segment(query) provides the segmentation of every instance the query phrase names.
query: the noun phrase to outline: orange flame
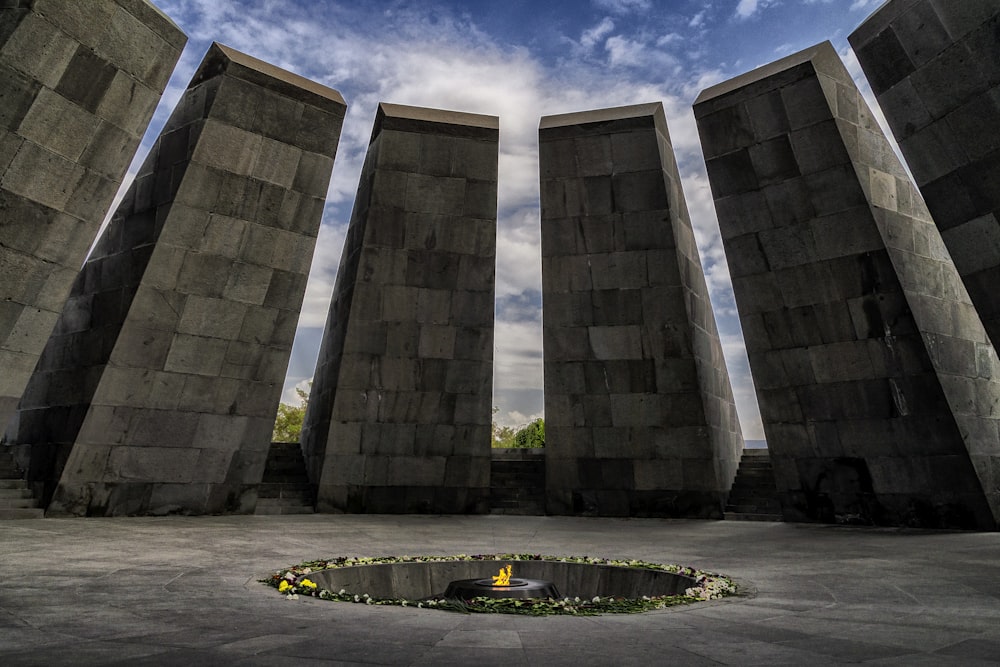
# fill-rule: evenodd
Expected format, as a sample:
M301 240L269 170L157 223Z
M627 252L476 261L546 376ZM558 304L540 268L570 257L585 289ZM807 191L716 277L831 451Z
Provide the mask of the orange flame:
M510 582L512 571L512 567L509 563L505 568L501 567L497 576L492 576L493 586L510 586Z

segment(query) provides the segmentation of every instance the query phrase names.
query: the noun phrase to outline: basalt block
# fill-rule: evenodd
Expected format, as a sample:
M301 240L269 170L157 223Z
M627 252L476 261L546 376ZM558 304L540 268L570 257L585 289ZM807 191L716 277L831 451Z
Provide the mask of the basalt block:
M825 42L702 92L694 108L785 519L883 525L994 529L1000 516L998 420L1000 416L1000 368L997 356L931 216L832 46Z
M384 104L379 106L346 239L301 439L310 477L317 485L319 511L387 513L478 513L488 511L491 443L495 250L499 121L495 117Z
M70 291L73 282L118 189L187 39L181 30L146 0L40 0L5 2L0 12L0 434L6 428Z
M725 361L663 111L659 103L544 117L539 128L542 214L541 229L546 440L547 513L719 518L737 469L743 442Z
M849 38L916 182L994 345L1000 343L1000 200L1000 5L993 0L890 0L865 21Z
M43 489L50 514L97 515L252 512L261 478L346 107L340 93L216 43L211 47L76 282L21 403L15 441L29 456L28 477Z

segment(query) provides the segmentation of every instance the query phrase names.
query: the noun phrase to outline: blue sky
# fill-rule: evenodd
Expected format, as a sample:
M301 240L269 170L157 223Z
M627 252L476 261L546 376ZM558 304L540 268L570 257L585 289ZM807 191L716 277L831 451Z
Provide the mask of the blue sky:
M691 106L701 89L818 42L831 40L864 90L861 73L845 39L882 0L452 0L411 2L378 0L152 0L186 32L190 39L134 164L136 170L211 42L220 42L340 90L349 106L286 385L286 401L311 377L376 106L381 101L489 114L501 117L501 143L497 267L496 367L494 401L502 423L519 424L543 413L537 141L538 120L542 115L657 101L664 105L747 439L763 436Z

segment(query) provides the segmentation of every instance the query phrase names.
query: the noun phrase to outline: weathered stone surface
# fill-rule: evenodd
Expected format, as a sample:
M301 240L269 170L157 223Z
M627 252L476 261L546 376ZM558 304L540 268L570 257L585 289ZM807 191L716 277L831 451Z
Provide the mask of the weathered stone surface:
M932 527L996 528L1000 513L1000 493L995 472L1000 464L1000 368L997 357L930 215L832 46L826 42L704 91L694 105L768 443L786 519ZM748 164L748 172L731 181L731 164ZM793 158L771 147L788 143Z
M540 123L547 498L548 513L720 518L744 446L725 362L663 112L659 103L546 117Z
M311 479L318 484L318 510L325 511L389 513L416 512L460 513L488 511L489 501L498 126L497 118L382 103L378 111L347 236L303 430L302 443Z
M0 434L8 425L81 265L118 188L186 40L182 31L145 0L92 0L83 5L73 0L4 3L0 20L0 332ZM115 48L128 42L130 49Z
M1000 343L1000 191L1000 6L994 0L893 0L885 4L849 37L917 184L994 345Z
M80 274L21 403L14 440L30 460L29 477L44 489L49 513L97 515L252 512L265 460L346 106L340 94L216 43L211 47L113 219ZM263 109L286 110L287 116L272 119Z

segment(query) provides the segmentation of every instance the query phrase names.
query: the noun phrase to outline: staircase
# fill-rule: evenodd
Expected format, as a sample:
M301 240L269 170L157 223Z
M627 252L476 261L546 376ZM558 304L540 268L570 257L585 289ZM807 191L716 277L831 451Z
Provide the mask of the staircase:
M491 513L511 515L545 515L545 463L544 448L524 449L492 449L491 480Z
M764 449L744 449L734 483L730 493L724 516L725 520L758 521L783 521L768 450Z
M0 446L0 520L25 519L39 519L44 517L44 509L40 508L26 482L17 469L10 451L5 447Z
M255 514L260 515L314 514L315 491L307 476L305 464L299 443L271 443L262 481L258 488L258 497Z

